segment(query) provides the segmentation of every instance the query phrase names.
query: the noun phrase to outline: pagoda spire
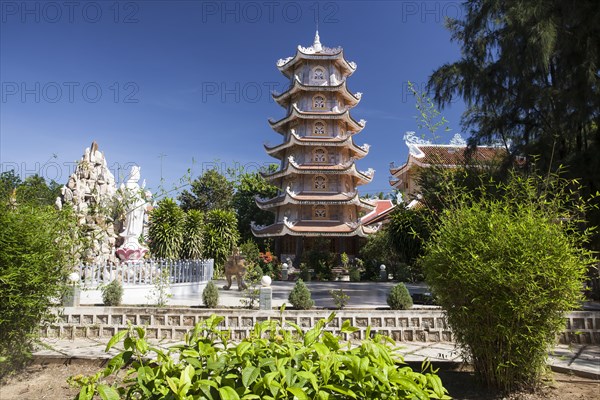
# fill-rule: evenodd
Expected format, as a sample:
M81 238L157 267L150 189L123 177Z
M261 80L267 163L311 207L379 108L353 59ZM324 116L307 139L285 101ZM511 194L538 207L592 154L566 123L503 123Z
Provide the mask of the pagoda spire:
M314 40L313 46L312 46L315 52L319 52L322 50L322 46L320 40L319 34L317 28Z

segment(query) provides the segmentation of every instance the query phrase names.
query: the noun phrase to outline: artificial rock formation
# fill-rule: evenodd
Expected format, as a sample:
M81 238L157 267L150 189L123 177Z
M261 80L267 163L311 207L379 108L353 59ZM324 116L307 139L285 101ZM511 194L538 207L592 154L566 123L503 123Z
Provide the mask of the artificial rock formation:
M71 204L78 220L82 242L81 261L88 263L97 263L118 262L115 252L117 237L114 216L116 186L114 177L108 168L106 160L103 153L99 151L97 143L93 142L90 148L86 148L84 155L78 163L74 173L70 176L67 184L63 186L61 200L58 204Z

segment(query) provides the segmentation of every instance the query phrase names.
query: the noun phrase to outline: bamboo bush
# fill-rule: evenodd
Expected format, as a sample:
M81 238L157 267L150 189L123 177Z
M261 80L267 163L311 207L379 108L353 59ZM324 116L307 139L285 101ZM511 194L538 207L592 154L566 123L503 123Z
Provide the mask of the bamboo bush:
M552 175L546 178L535 176L525 177L513 175L506 184L498 185L493 197L483 188L476 199L459 188L449 188L448 204L437 222L437 226L421 260L427 280L436 296L436 300L445 310L456 341L473 364L477 374L486 385L507 391L538 385L546 369L547 350L554 344L556 335L564 328L566 312L579 306L582 299L582 284L587 267L594 262L590 252L582 248L590 232L580 230L587 205L577 195L577 183Z

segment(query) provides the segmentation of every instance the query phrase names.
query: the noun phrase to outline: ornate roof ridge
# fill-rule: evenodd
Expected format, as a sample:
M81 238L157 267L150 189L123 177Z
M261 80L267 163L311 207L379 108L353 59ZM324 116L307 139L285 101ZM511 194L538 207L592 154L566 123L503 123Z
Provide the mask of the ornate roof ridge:
M341 55L344 60L353 71L356 70L357 66L355 62L347 61L343 56L343 48L339 46L331 48L321 44L319 35L317 30L312 46L304 47L300 45L297 46L297 51L295 55L284 59L279 59L276 64L278 68L282 68L292 61L297 58L298 54L310 56L336 56Z

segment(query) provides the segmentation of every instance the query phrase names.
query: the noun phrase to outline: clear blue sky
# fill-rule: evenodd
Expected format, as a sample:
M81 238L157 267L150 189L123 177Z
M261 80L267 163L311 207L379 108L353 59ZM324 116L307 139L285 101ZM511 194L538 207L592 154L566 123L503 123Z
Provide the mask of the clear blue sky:
M281 136L270 129L267 118L281 119L284 110L271 100L270 89L282 91L288 84L276 67L276 60L294 55L297 45L311 46L318 18L321 41L327 47L343 46L347 58L359 67L348 83L351 91L363 93L362 101L353 111L354 118L368 120L366 127L355 139L358 144L371 143L370 154L358 163L359 169L375 168L375 181L360 188L362 194L392 191L388 184L389 162L403 163L408 153L402 139L405 131L416 130L414 98L406 91L407 80L422 86L435 68L457 59L461 53L443 25L443 17L460 15L459 3L446 1L254 1L161 1L29 2L0 0L0 171L16 168L23 178L36 172L65 184L73 163L95 139L117 178L126 174L131 163L140 164L142 175L151 189L160 185L161 169L165 187L172 187L192 167L194 178L218 159L221 166L244 166L251 170L274 160L263 151L263 142L279 143ZM460 131L459 119L465 105L456 103L443 111L452 129L441 141Z

